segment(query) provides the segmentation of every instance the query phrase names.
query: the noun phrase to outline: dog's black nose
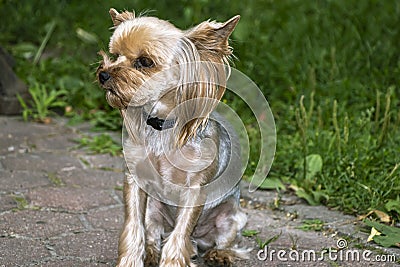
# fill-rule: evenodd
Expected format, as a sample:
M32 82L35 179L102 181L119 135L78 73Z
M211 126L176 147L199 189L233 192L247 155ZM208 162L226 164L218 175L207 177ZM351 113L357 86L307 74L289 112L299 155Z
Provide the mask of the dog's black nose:
M108 72L102 71L99 74L99 80L101 84L103 84L111 78L110 74Z

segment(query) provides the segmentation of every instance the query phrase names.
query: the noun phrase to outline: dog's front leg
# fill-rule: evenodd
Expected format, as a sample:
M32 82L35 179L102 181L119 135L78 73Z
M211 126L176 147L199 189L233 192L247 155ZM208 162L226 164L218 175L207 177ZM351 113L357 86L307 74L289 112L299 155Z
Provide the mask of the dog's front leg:
M160 266L163 267L176 267L197 266L190 261L192 256L196 254L196 252L191 241L190 237L203 209L203 205L198 205L199 203L203 203L200 196L200 189L195 190L189 190L184 200L184 204L179 208L174 229L168 237L162 251Z
M145 247L145 229L144 224L147 195L142 189L141 190L134 180L132 174L127 174L124 185L125 220L122 232L120 236L118 251L118 267L144 267Z

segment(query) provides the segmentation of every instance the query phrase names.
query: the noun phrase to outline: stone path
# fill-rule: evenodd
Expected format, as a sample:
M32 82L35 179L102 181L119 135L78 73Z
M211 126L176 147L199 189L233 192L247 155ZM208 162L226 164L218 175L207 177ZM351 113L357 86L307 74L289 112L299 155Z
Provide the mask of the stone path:
M77 149L74 140L90 134L88 126L68 127L62 119L49 125L22 122L18 117L0 117L0 266L115 266L117 254L117 242L123 219L122 188L124 161L122 157L115 157L108 155L94 155L83 149ZM267 266L396 266L400 259L400 249L383 249L365 243L368 233L362 232L362 225L358 223L354 217L331 211L324 207L310 207L289 193L281 195L280 205L274 207L277 197L275 191L260 191L250 194L243 182L243 206L249 217L246 229L259 231L256 236L243 238L241 245L253 249L249 260L238 261L235 265L240 267ZM304 219L319 219L325 223L322 231L304 231L297 228L304 226ZM338 240L347 242L348 247L330 257L325 253L325 260L318 260L321 250L337 248ZM260 251L257 240L265 241L275 236L280 236L267 246L267 251ZM397 256L397 262L373 262L376 256L388 256ZM361 253L371 249L370 261L363 259ZM342 260L334 260L342 254ZM205 265L199 259L199 266ZM360 260L355 259L356 255L360 255ZM348 259L344 259L347 251Z

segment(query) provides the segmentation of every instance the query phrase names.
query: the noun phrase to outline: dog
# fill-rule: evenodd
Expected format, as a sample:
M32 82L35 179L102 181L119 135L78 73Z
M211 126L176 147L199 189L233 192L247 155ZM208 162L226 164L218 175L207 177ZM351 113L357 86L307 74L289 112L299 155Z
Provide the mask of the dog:
M134 12L124 11L120 13L113 8L109 10L114 28L109 44L109 53L99 51L102 59L96 72L98 83L105 91L107 102L113 107L119 109L127 132L123 145L127 169L123 191L125 210L125 220L118 247L118 266L150 266L177 267L194 266L199 251L207 264L215 266L230 266L236 258L246 258L248 250L237 247L236 243L247 220L245 213L241 209L238 183L241 177L240 158L240 149L234 132L226 121L214 111L225 91L227 79L230 73L229 60L232 54L228 41L241 16L236 16L225 22L205 21L187 30L180 30L167 21L148 16L135 16Z

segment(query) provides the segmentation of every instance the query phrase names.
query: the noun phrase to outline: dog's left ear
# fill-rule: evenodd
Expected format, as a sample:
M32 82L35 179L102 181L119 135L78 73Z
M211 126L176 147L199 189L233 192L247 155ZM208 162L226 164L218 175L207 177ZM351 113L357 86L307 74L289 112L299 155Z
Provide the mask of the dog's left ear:
M115 27L119 25L123 22L127 20L131 20L135 18L135 13L134 11L132 12L125 11L121 13L119 13L116 9L112 8L109 11L111 18Z
M191 29L186 32L186 36L194 43L198 50L203 50L205 49L217 52L222 53L223 56L229 56L232 52L229 46L228 41L229 37L235 28L240 19L240 15L236 15L224 23L220 23L213 21L207 21L203 22Z

